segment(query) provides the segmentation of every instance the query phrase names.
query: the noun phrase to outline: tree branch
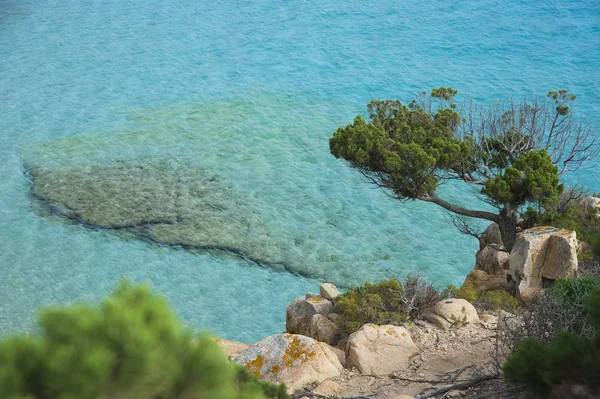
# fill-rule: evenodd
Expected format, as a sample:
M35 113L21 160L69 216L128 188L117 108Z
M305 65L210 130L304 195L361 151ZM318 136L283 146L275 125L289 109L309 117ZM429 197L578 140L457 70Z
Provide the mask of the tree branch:
M439 197L434 193L431 193L417 197L417 199L427 202L431 202L436 204L451 212L461 215L476 218L489 220L493 222L499 223L501 220L500 216L491 212L476 210L467 209L459 206L454 205L444 200Z
M438 389L428 394L415 397L415 399L427 399L442 394L444 394L452 390L463 390L469 388L482 382L489 379L494 378L494 376L490 375L485 375L474 379L453 385L443 388Z

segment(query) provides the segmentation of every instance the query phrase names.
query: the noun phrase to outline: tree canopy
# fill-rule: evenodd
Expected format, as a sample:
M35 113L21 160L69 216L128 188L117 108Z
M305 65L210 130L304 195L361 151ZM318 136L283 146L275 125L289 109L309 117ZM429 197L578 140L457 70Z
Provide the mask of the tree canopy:
M549 92L545 102L512 101L481 107L471 103L459 108L453 101L458 92L451 88L441 87L432 90L430 94L424 93L407 105L396 100L372 101L368 104L369 121L358 115L352 124L339 128L330 140L330 151L335 157L344 159L357 169L372 183L382 188L400 200L415 199L434 203L457 215L489 220L500 224L505 249L510 250L514 242L517 226L525 206L533 206L540 213L546 204L554 203L565 189L559 178L565 173L579 168L597 155L600 148L591 128L575 118L571 109L575 96L564 90ZM462 207L444 200L436 192L441 183L450 180L459 180L479 187L476 194L497 210L496 212Z

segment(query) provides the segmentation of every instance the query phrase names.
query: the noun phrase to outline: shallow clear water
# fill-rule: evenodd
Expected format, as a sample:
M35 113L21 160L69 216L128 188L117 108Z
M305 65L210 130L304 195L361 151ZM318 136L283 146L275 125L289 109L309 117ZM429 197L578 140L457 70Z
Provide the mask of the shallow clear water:
M354 1L304 2L262 2L132 1L0 1L0 277L0 333L30 330L36 309L43 305L101 298L123 276L150 283L167 296L184 320L228 338L249 342L284 329L286 305L325 279L346 285L406 275L411 270L422 270L439 286L460 282L472 266L477 243L446 224L441 210L423 203L399 203L365 184L354 171L328 154L328 138L338 126L348 123L373 98L399 98L408 102L416 92L447 84L480 101L539 94L564 86L577 95L577 111L600 129L600 4L594 0L526 4L516 1L415 2L383 1L372 4ZM30 184L24 176L23 162L57 168L139 159L175 160L213 172L234 191L236 201L245 200L265 232L262 247L246 236L236 237L243 244L263 250L262 256L281 260L315 279L301 277L221 252L193 253L159 246L42 216L29 196ZM600 176L591 168L569 176L600 192ZM454 186L444 188L446 195L465 203L473 203L468 191ZM243 217L232 207L231 218Z

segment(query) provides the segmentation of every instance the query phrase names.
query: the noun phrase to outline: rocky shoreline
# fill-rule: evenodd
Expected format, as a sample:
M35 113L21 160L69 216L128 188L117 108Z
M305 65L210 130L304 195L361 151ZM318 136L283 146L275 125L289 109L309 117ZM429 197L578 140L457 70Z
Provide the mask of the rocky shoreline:
M345 397L410 399L434 397L436 391L445 398L477 396L474 386L484 381L504 387L499 368L505 353L498 339L508 324L519 323L519 317L500 309L482 309L461 298L448 298L439 300L416 318L401 325L379 325L368 323L346 337L340 337L336 330L341 316L334 312L336 302L342 294L334 284L322 283L319 294L309 292L291 302L287 310L285 332L268 337L253 345L218 339L230 360L239 363L264 380L285 384L294 398L310 398L336 396ZM577 249L578 245L574 231L549 227L536 227L519 233L513 250L510 254L503 251L498 228L493 223L482 235L474 269L466 278L463 286L468 285L480 293L492 290L510 291L525 303L540 293L551 280L575 277L578 269Z

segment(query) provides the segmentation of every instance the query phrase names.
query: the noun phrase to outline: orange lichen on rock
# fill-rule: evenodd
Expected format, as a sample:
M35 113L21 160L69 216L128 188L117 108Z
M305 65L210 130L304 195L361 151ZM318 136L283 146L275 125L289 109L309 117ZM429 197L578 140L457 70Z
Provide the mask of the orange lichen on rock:
M264 363L264 359L263 355L258 355L255 359L245 364L245 367L254 374L259 377L262 378L261 368L262 368Z
M277 374L281 371L281 367L279 365L275 365L268 371L272 374Z
M323 298L319 296L314 296L316 297L312 297L306 300L309 302L312 303L319 303L323 301Z
M300 360L300 362L304 362L311 358L315 357L316 353L315 351L309 351L305 343L301 342L300 337L294 336L288 345L282 358L283 363L285 367L290 367L294 364L296 360Z

